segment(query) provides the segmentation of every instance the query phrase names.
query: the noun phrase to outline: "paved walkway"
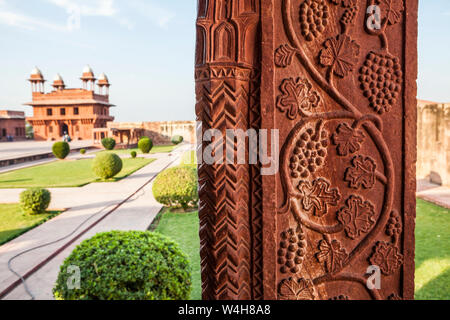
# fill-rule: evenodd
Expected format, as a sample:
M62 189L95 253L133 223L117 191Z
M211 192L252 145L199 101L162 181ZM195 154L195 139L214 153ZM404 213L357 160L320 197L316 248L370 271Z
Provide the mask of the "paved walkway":
M417 197L426 201L431 202L435 204L445 208L450 209L450 187L441 186L428 182L424 180L420 180L417 184Z
M81 188L51 189L53 199L50 208L71 208L68 211L1 247L0 248L0 292L8 287L18 279L8 270L7 263L10 258L23 251L64 237L72 232L85 220L90 220L86 223L69 238L57 243L28 253L13 261L12 267L22 275L41 263L48 257L80 234L83 230L102 217L128 197L132 196L130 200L125 203L60 253L40 269L28 278L27 283L35 298L44 300L53 299L52 291L60 266L64 260L80 242L100 232L114 230L147 230L162 206L155 201L152 195L152 184L147 185L137 193L135 192L156 176L160 171L169 166L178 164L181 154L191 147L184 146L177 149L171 154L163 154L151 155L158 160L117 183L93 183ZM30 299L21 284L3 299L14 299L25 300ZM0 204L8 198L10 203L16 201L21 190L0 190Z
M0 161L3 160L18 158L37 155L52 152L52 147L55 141L46 141L42 142L34 141L20 141L16 142L0 142ZM70 143L71 149L84 148L89 147L93 145L93 141L73 141Z

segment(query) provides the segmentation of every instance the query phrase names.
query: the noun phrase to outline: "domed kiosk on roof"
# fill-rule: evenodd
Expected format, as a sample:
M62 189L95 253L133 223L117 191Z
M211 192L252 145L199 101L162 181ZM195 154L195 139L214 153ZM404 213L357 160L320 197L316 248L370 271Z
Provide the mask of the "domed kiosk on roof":
M31 72L30 78L27 80L31 82L33 92L44 92L45 88L44 89L44 85L46 81L42 73L38 67L35 67Z
M97 84L99 88L100 94L104 94L109 95L109 88L111 85L109 82L108 77L104 74L106 73L102 73L99 77ZM104 88L106 88L106 91L104 91Z
M60 74L57 74L54 79L53 83L53 87L57 90L61 90L65 89L65 84L63 79Z
M90 90L92 90L93 91L95 87L95 81L97 80L92 69L89 65L88 65L84 67L81 79L83 83L83 89Z

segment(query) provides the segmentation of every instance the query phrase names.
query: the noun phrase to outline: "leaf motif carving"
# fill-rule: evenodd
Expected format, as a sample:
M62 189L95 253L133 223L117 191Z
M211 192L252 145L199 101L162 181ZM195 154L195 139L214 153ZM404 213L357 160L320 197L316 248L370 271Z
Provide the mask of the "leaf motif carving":
M376 173L375 175L376 168L376 164L374 160L369 157L357 156L352 161L353 166L347 169L345 177L345 181L348 181L351 188L358 189L362 186L366 189L369 189L373 187L375 183Z
M381 241L376 244L374 251L370 259L370 263L373 265L379 266L383 274L387 275L391 275L397 271L403 263L403 255L400 253L398 248L393 244Z
M287 44L282 44L275 52L275 64L280 67L284 68L290 65L292 62L294 55L296 52L296 50Z
M360 50L360 46L353 40L348 36L344 34L340 34L335 38L330 38L325 41L324 46L325 48L321 50L319 60L322 65L326 67L330 67L337 76L343 78L349 74L353 69L353 68L358 61L358 58Z
M331 273L337 271L342 268L348 256L348 254L344 248L342 248L341 244L338 240L333 240L330 242L324 239L319 242L319 252L315 255L319 262L324 262L326 270Z
M281 111L286 113L289 119L294 120L297 118L298 114L308 115L316 108L317 108L321 100L319 94L314 90L312 90L312 84L306 79L296 78L298 79L290 78L283 80L280 89L282 94L278 96L277 103L277 108Z
M346 203L346 207L342 208L337 214L338 221L342 223L345 227L345 231L348 237L352 239L355 239L361 235L361 233L367 233L376 222L374 218L375 214L374 207L369 201L363 201L361 197L355 196L350 196Z
M360 150L362 141L363 142L365 138L364 133L360 130L351 128L347 123L343 123L338 126L335 134L332 136L332 140L335 145L337 145L337 151L340 156L346 156L350 154L354 153Z
M384 10L384 16L387 20L390 25L393 25L401 21L404 8L403 0L378 0L378 4L380 4Z
M333 188L332 190L330 187L330 183L323 178L319 178L312 183L305 181L301 181L298 188L302 197L302 202L303 208L307 211L313 211L315 216L321 217L328 213L328 205L336 206L341 197L338 190Z
M280 283L279 290L279 295L282 300L314 300L315 298L313 285L311 281L308 281L303 278L299 279L293 277L284 280Z

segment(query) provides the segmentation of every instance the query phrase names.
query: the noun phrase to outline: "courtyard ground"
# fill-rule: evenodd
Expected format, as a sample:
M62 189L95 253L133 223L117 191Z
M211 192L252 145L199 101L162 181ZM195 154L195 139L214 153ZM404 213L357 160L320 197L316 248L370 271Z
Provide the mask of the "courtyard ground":
M80 188L64 188L50 189L52 196L51 208L70 208L69 210L52 219L6 244L0 247L0 293L17 282L17 277L8 270L7 265L9 259L26 250L61 239L60 241L27 253L13 261L12 266L19 274L25 274L36 267L41 267L27 279L27 284L36 299L52 299L52 289L62 262L81 241L91 237L99 232L115 230L147 230L162 206L154 200L151 190L151 181L161 171L169 166L178 164L181 154L191 147L186 145L176 149L173 153L163 153L151 156L157 160L122 180L114 183L92 183ZM17 202L20 189L2 189L0 193L0 203L9 202ZM3 299L30 299L23 286L19 285L6 295Z

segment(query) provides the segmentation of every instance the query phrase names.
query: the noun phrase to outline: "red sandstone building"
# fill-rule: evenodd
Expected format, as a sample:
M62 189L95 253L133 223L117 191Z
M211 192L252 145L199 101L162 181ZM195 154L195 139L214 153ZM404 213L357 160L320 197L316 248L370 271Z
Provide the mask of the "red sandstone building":
M25 112L16 111L0 110L0 142L8 141L8 138L12 138L14 140L22 140L26 139L25 120Z
M35 140L61 140L64 133L68 133L73 140L92 140L94 129L107 128L107 122L113 121L114 117L110 116L110 108L115 106L109 103L109 90L110 84L105 74L102 74L97 81L91 67L85 67L81 78L83 87L78 89L67 89L63 80L59 74L55 77L52 85L53 91L49 93L45 93L44 85L46 81L40 70L36 68L33 70L29 80L32 87L32 102L25 104L33 107L33 117L27 118L27 120L33 127ZM97 84L99 92L94 92Z

